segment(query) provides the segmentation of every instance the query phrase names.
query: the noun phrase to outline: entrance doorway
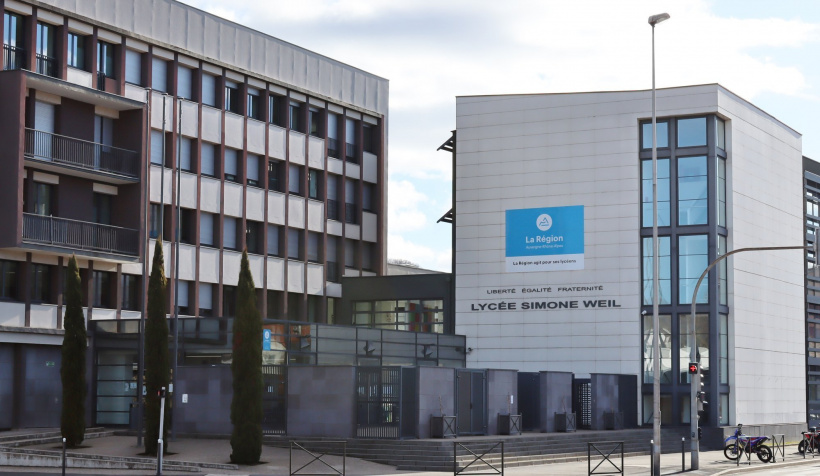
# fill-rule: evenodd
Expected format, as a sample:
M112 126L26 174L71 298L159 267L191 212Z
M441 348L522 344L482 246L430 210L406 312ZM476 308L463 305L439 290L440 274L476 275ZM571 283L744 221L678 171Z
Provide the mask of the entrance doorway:
M487 374L486 370L457 369L456 374L456 391L458 430L458 435L485 435L487 430Z

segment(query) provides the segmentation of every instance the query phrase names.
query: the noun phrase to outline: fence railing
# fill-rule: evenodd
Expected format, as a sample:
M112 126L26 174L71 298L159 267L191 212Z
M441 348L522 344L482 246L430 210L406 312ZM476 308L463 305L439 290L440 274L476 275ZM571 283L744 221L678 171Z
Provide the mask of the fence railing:
M339 267L337 262L328 261L326 262L327 276L327 281L332 282L339 282Z
M3 45L3 70L15 70L24 68L26 66L25 61L25 49L5 44Z
M321 441L323 447L339 445L341 448L342 467L341 471L334 467L327 459L328 455L332 457L333 453L326 451L311 451L301 444L291 440L290 444L289 459L289 476L299 475L310 476L346 476L346 441ZM306 453L311 459L306 463L294 470L294 450L296 450L297 454ZM319 463L321 468L330 471L325 473L319 473L313 472L309 473L301 472L315 463Z
M99 251L119 254L138 255L139 238L137 230L55 217L23 213L23 241L61 246L77 249Z
M345 222L349 224L358 224L357 205L354 203L345 203Z
M329 199L327 201L327 219L334 220L339 220L339 203L337 200Z
M30 158L73 166L85 169L127 176L138 179L139 159L137 152L51 133L27 128L26 132L25 155Z
M57 62L55 58L41 54L36 54L36 72L42 74L49 76L56 77L56 72Z
M339 140L334 138L327 138L328 146L328 157L339 158Z
M618 442L588 442L588 475L599 475L624 474L624 441ZM602 458L594 468L592 467L593 453L594 449L594 456ZM600 472L599 469L604 462L608 462L610 466L605 466ZM620 464L619 466L617 458L619 452L620 454ZM606 448L610 448L605 454Z
M504 442L500 441L488 447L486 445L474 444L469 447L465 444L454 441L453 460L453 475L457 476L461 474L478 475L504 475ZM460 467L458 456L459 448L465 451L472 459L466 464ZM500 463L493 463L490 456L492 452L500 448ZM480 449L474 449L478 447L487 449L479 453Z
M345 159L350 162L354 163L358 163L358 158L356 152L356 144L345 143Z

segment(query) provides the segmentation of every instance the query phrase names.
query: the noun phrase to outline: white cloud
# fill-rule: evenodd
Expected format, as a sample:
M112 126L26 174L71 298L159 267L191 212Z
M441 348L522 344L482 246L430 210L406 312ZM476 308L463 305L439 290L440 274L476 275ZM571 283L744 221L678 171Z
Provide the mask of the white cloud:
M430 202L429 198L424 194L416 190L412 182L399 180L400 181L389 181L388 186L388 223L391 232L403 232L423 229L428 223L425 213L420 210L420 207Z
M410 242L400 235L392 233L388 235L388 259L405 259L418 264L421 268L430 269L441 271L449 271L451 266L449 246L445 249L436 249Z

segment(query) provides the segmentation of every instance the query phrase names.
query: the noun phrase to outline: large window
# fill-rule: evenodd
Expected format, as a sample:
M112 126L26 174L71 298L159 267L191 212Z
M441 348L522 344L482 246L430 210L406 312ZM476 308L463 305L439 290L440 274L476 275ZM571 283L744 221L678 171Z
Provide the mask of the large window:
M302 126L302 104L296 101L290 101L289 106L289 121L290 129L296 131L300 132L304 132L304 128Z
M302 248L303 250L302 241L302 235L303 231L298 229L288 228L288 241L287 245L288 251L288 259L294 259L299 260L303 259Z
M247 97L247 113L248 117L253 119L260 120L262 119L261 102L259 92L259 90L251 89L249 87Z
M284 181L282 169L283 169L284 163L277 160L268 160L268 189L271 191L275 191L280 192L284 191Z
M323 190L322 183L322 172L318 170L314 169L309 169L308 174L308 197L312 199L318 200L322 200L322 195Z
M263 227L261 222L246 220L246 246L248 253L263 254L264 247L263 246Z
M239 85L231 81L226 81L225 92L225 110L237 114L241 114L241 103Z
M727 210L726 203L727 199L726 180L726 163L725 159L719 157L717 160L717 185L718 207L718 226L726 227L726 216Z
M107 225L111 224L112 195L101 193L93 193L93 206L94 222L100 224Z
M669 148L669 134L668 121L656 121L657 133L657 148ZM652 149L652 122L642 124L642 149Z
M180 137L178 143L178 153L180 168L185 171L193 172L192 149L192 139L185 137Z
M150 158L151 164L162 166L164 159L164 150L163 135L162 131L154 130L152 128L150 135Z
M657 163L658 177L657 181L658 197L658 226L670 226L670 172L669 159L658 159ZM642 170L642 227L649 227L653 226L652 212L653 206L653 173L651 160L643 160L641 164Z
M151 86L153 90L164 92L168 92L168 76L167 72L168 68L168 63L165 59L157 57L152 57L152 67Z
M339 116L334 113L328 113L327 127L328 147L328 157L340 158L339 130Z
M437 299L430 299L426 300L397 300L375 301L359 301L353 303L353 324L357 326L420 332L443 333L444 319L443 300Z
M68 66L79 69L85 69L85 45L86 37L80 35L69 31L67 39L68 43L67 54L67 62Z
M215 226L218 222L218 217L211 213L202 212L200 215L200 228L199 241L201 245L208 246L215 246L215 236L219 236Z
M26 64L25 58L23 25L23 20L21 16L10 12L4 12L3 39L3 56L4 60L3 69L8 70L24 68Z
M180 65L178 65L177 72L177 96L191 101L193 97L193 69Z
M728 292L727 269L727 260L725 259L718 264L718 274L719 278L718 285L718 289L719 303L722 305L728 305ZM722 235L718 235L718 246L717 255L722 256L726 254L727 250L727 238Z
M115 62L114 57L115 45L102 41L98 41L97 46L97 70L99 74L103 74L108 78L115 78Z
M288 183L288 191L292 194L299 195L303 195L302 188L302 178L303 170L302 166L294 164L289 164L288 169L289 178Z
M201 100L204 105L213 107L217 107L216 82L216 78L213 74L202 73L201 90Z
M140 284L140 276L134 275L122 274L122 310L139 311L141 301L139 297L141 289Z
M314 107L309 107L309 132L311 136L318 137L323 137L322 118L322 113L319 109Z
M114 309L115 306L112 298L114 294L111 289L112 277L112 273L101 271L93 271L92 275L93 285L93 298L92 305L93 307Z
M199 293L198 297L199 317L210 317L214 315L213 311L214 307L214 284L209 283L199 282L198 285L198 289Z
M689 225L700 225L708 223L708 195L707 156L696 156L692 157L678 157L678 224L682 226Z
M358 182L357 180L349 179L345 179L345 222L351 224L358 224L357 196Z
M679 265L679 303L684 305L691 303L695 287L700 276L709 264L708 255L708 239L707 235L687 235L679 237L678 243ZM707 274L698 290L697 303L708 303L708 276Z
M217 174L215 164L216 145L203 142L201 148L200 160L201 174L207 176L215 177Z
M338 194L338 184L341 179L339 176L332 174L327 174L327 219L334 220L339 220L340 216Z
M281 256L281 249L280 247L282 227L278 225L268 224L267 227L267 254L271 256Z
M226 181L237 182L239 181L239 177L238 164L240 152L235 149L225 148L224 155L224 177Z
M671 260L670 237L662 235L659 239L659 304L663 305L672 303L671 282ZM642 241L643 253L643 305L653 305L654 266L653 257L653 245L651 237L644 237Z
M353 119L346 118L345 133L345 157L347 161L358 163L357 138L357 126L358 122Z
M661 358L660 361L660 382L663 384L672 384L672 326L671 315L659 315L659 345ZM643 314L643 383L653 384L654 368L653 343L653 334L654 330L652 313Z
M308 237L307 260L311 262L317 263L321 262L322 258L322 233L308 232Z
M126 54L125 77L126 82L140 86L142 85L142 53L136 50L126 49L125 56Z
M37 64L36 70L38 73L50 76L56 76L57 71L56 68L57 64L56 62L54 45L55 31L55 27L49 24L38 22L36 28L37 35L36 42L36 60Z
M42 216L50 216L54 214L52 209L53 205L54 185L49 184L34 182L34 190L33 213Z
M282 111L285 103L285 97L272 94L269 97L268 105L269 121L270 123L281 127L285 127L285 113Z
M52 267L44 264L31 264L31 298L33 303L48 303L53 304L51 289L51 271Z
M223 220L223 249L236 250L238 249L237 236L237 223L238 219L234 217L225 216Z
M18 289L18 282L20 277L18 271L18 262L14 261L0 260L0 299L5 300L19 300Z
M720 343L719 360L719 380L720 384L729 384L728 359L728 316L722 313L719 317L720 321L719 334Z
M704 146L707 144L706 121L705 117L696 118L678 119L677 124L677 147Z
M688 364L690 361L690 354L692 342L690 332L691 314L681 314L679 317L679 339L680 343L679 368L679 383L684 384L690 383L691 376L688 372ZM709 318L708 314L697 313L696 316L696 335L697 347L696 351L700 359L700 367L704 382L708 382L710 373L709 358L710 354L709 339Z

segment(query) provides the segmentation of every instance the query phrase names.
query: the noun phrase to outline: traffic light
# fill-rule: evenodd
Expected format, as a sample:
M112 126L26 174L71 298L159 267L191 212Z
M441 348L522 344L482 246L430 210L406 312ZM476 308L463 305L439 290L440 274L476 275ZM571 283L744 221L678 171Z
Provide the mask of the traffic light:
M699 370L699 366L697 362L690 362L689 365L688 370L689 368L689 374L698 374Z

